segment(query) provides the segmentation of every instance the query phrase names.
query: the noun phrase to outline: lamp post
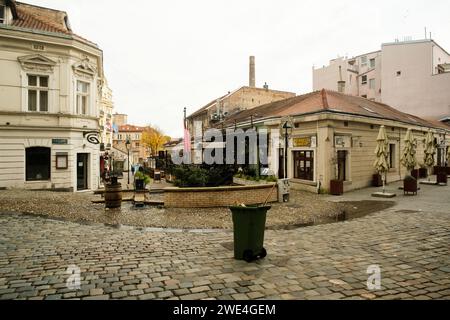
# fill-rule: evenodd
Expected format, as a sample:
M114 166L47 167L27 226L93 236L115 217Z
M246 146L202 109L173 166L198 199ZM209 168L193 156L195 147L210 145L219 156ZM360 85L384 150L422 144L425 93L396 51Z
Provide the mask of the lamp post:
M128 182L128 186L130 183L130 144L131 144L129 136L127 136L126 142L126 146L128 153L128 160L127 164L128 168L127 167Z
M286 121L284 125L283 124L283 129L285 129L285 154L284 159L285 157L284 170L284 178L287 179L288 168L288 155L289 137L289 130L293 128L292 127L289 122L290 121Z

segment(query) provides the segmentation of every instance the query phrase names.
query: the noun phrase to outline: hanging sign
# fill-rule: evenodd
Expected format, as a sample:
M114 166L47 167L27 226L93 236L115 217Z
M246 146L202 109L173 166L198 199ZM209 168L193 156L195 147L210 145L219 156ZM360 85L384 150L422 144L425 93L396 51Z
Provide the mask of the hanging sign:
M83 137L85 137L88 142L95 145L99 145L100 144L99 137L99 133L95 131L90 131L92 132L84 132Z

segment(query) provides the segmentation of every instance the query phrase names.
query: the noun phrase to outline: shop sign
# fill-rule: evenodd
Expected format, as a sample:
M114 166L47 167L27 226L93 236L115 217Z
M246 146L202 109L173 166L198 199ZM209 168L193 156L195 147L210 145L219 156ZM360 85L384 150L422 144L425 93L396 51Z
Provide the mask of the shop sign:
M294 138L293 141L294 142L293 145L295 148L304 147L311 147L311 137L301 137L299 138Z
M52 139L52 144L55 145L68 145L68 139Z
M309 148L316 148L317 146L317 141L316 136L310 136L306 137L301 137L293 138L293 147L296 148L302 148L300 147Z

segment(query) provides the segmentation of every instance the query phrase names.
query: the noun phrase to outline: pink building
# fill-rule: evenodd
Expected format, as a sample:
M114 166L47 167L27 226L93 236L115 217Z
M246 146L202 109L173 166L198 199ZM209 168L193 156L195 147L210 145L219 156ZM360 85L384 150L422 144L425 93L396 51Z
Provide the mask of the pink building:
M425 40L397 42L383 44L381 50L361 55L351 58L340 58L331 60L329 65L313 70L313 90L319 90L325 88L383 103L393 106L403 112L415 115L424 118L443 120L450 118L450 54L431 39L423 39Z

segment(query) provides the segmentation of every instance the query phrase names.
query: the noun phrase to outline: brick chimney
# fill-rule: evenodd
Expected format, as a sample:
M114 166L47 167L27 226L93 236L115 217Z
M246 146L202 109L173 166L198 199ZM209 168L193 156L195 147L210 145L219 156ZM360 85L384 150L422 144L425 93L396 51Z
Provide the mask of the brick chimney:
M249 77L249 86L252 87L256 87L256 79L255 62L255 58L254 56L250 56L250 60Z

